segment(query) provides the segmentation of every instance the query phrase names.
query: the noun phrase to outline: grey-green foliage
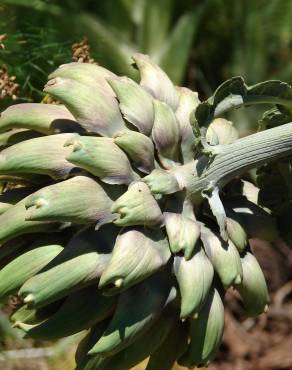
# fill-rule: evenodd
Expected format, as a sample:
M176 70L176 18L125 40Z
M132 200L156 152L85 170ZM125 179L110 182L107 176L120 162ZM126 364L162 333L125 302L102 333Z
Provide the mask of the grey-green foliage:
M178 9L179 2L174 0L139 0L135 1L119 0L111 0L102 2L78 1L68 1L60 2L54 1L4 0L0 9L0 26L7 35L6 48L0 51L0 62L7 64L11 74L16 75L21 86L20 96L27 98L39 99L41 95L40 89L45 80L45 76L59 64L70 61L70 44L84 36L88 37L92 54L96 61L118 73L127 75L133 78L137 75L130 65L129 53L144 52L151 55L153 59L165 69L176 83L180 83L185 75L192 47L194 36L200 19L208 3L193 7L187 3Z

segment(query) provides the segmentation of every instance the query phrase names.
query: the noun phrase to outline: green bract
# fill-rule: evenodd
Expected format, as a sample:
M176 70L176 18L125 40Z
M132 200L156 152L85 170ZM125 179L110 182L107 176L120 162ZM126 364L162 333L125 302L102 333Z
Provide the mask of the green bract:
M238 291L248 314L254 316L267 310L268 294L263 274L249 246L248 239L254 237L272 240L278 236L278 231L271 213L258 205L258 187L236 178L249 169L292 153L292 129L289 123L240 139L235 125L220 115L237 106L259 103L273 103L291 113L292 108L292 88L281 81L270 81L250 87L246 86L242 78L233 78L219 87L211 98L201 104L197 94L186 88L175 87L166 74L145 55L135 53L133 61L141 76L140 85L126 77L119 77L99 66L77 63L65 64L51 74L45 90L62 104L22 104L11 106L0 115L1 150L0 157L0 182L10 184L0 197L0 299L5 300L9 294L17 293L24 303L10 318L29 338L52 339L70 335L85 330L89 331L78 347L76 358L78 370L127 370L150 355L147 370L170 370L176 361L190 367L207 365L216 355L222 338L224 322L224 292L231 286ZM262 121L273 120L270 112Z

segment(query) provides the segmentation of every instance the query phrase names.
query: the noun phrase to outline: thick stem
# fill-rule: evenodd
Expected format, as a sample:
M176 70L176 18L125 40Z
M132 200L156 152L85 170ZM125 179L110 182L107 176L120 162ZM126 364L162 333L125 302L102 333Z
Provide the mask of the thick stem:
M212 188L216 186L222 187L236 176L241 174L252 168L259 166L267 162L280 158L288 156L292 154L292 122L284 125L251 135L235 141L234 143L222 146L219 153L214 157L210 159L204 156L193 162L181 167L177 172L176 175L181 185L185 187L192 198L200 198L201 191Z

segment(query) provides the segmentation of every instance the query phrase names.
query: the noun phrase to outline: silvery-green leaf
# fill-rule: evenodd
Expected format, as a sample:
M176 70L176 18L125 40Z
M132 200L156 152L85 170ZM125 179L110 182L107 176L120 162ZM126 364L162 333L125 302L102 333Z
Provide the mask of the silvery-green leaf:
M1 149L18 143L27 140L41 136L43 136L41 134L35 131L24 129L11 129L7 131L0 134L0 147Z
M119 198L115 201L112 207L112 212L118 214L118 218L113 222L119 226L142 225L147 226L160 225L162 221L162 213L159 206L156 201L151 192L148 186L143 182L139 181L134 183L130 185L127 191Z
M27 210L26 215L26 220L37 221L55 221L70 222L80 224L97 223L101 225L108 222L111 222L114 218L111 212L112 201L101 186L94 180L86 176L76 176L71 179L48 186L43 188L29 196L24 203Z
M145 229L141 228L129 229L126 228L118 237L115 244L110 262L101 276L99 287L103 289L109 294L124 290L133 285L145 279L166 265L170 257L170 252L168 242L166 238L160 229Z
M178 161L178 148L180 137L179 126L176 117L174 113L167 104L157 100L154 100L154 123L152 131L152 138L158 151L160 161L161 161L164 167L168 168L172 167L172 161Z
M150 189L152 193L165 194L171 194L177 192L181 190L176 178L172 172L167 170L160 169L156 168L158 169L155 169L148 175L143 178L142 181L146 183Z
M186 260L183 256L175 256L173 268L178 283L181 296L181 310L180 315L182 319L190 315L197 316L201 309L207 297L212 284L214 274L214 270L202 247L199 245L195 250L190 260Z
M24 302L28 307L35 308L42 307L61 298L65 297L69 294L90 285L96 284L109 261L114 243L118 230L111 225L105 225L98 232L88 228L80 232L73 237L63 251L40 272L25 282L19 292L19 296L23 298Z
M146 91L139 85L132 80L126 77L120 77L118 78L112 78L108 79L108 81L115 93L119 101L119 107L125 119L136 127L137 127L140 132L146 135L150 135L153 124L154 118L153 100L150 94Z
M68 176L75 166L64 158L72 151L68 147L64 147L64 143L75 135L74 134L67 134L60 134L36 138L24 141L14 145L1 151L0 156L0 174L6 175L21 174L38 174L47 175L55 179L66 179Z
M3 132L9 129L16 128L24 128L36 131L45 134L51 134L63 131L69 127L76 128L78 125L75 119L65 106L52 104L30 103L23 103L10 106L0 114L0 132Z
M241 257L241 261L243 270L243 279L241 284L236 287L243 301L246 311L249 316L256 316L268 310L269 297L268 290L263 272L255 257L249 252L248 252Z
M175 113L180 127L181 145L182 156L184 163L191 161L194 157L195 137L190 121L190 115L196 108L200 101L198 97L198 93L186 88L180 87L177 89L179 96L179 104Z
M158 318L166 302L170 289L169 280L164 278L163 273L159 273L145 280L141 283L127 290L120 295L117 303L117 307L108 327L103 335L90 351L90 355L97 354L103 354L107 356L112 355L127 347L147 331L154 323Z
M149 173L153 170L154 166L154 146L150 138L140 133L133 131L128 130L117 133L114 138L114 142L122 149L126 152L129 157L134 164L140 171L145 173Z
M44 91L62 102L68 109L81 126L88 132L96 133L103 136L112 136L117 132L126 128L126 127L119 109L118 103L114 97L106 93L99 87L97 87L93 84L84 84L75 80L58 77L49 81L45 87Z
M215 356L221 343L224 326L224 307L218 291L213 288L210 292L206 302L202 310L199 314L197 318L192 318L190 322L190 334L191 340L187 351L178 362L182 365L190 368L208 366Z
M86 63L72 62L60 66L53 72L48 76L49 80L59 77L75 80L86 85L95 85L102 90L107 94L113 96L115 95L113 91L107 82L107 78L115 77L114 73L98 65L90 63Z
M197 222L179 213L166 212L162 215L164 215L164 220L167 234L171 251L175 254L176 253L183 252L186 259L188 260L191 256L200 235L200 228Z
M206 138L207 142L211 145L222 145L229 144L233 142L239 138L239 133L235 127L233 126L233 122L227 120L223 118L217 118L212 121L212 122L208 127L206 134Z
M1 244L9 240L21 235L31 233L45 232L52 231L57 231L60 226L60 223L53 222L37 221L27 221L25 217L26 213L25 202L27 198L25 198L19 202L15 205L10 208L0 215L0 242Z
M265 112L264 113L262 117L259 121L259 128L260 130L267 129L288 123L292 121L292 110L290 113L289 110L283 109L279 109L279 106L275 108L273 108Z
M205 251L215 270L219 276L222 283L225 288L236 285L241 283L242 279L242 268L241 263L240 256L235 246L231 241L225 242L217 235L213 232L204 226L201 226L201 239L203 243Z
M288 111L292 111L292 90L291 85L281 81L275 80L265 81L252 86L247 86L242 77L238 76L226 81L218 87L212 97L198 106L195 115L200 126L207 126L214 118L222 116L225 113L230 110L244 105L259 104L277 104L285 107Z
M114 139L99 137L92 137L75 135L73 138L68 140L65 145L69 151L67 158L68 161L86 170L99 178L103 181L110 184L130 184L136 177L132 169L129 161L125 153L114 143Z
M175 111L178 105L178 98L176 90L173 84L169 78L163 70L158 66L150 60L149 56L137 53L132 56L136 66L139 70L141 77L140 85L146 90L156 99L161 101L165 103L169 106Z

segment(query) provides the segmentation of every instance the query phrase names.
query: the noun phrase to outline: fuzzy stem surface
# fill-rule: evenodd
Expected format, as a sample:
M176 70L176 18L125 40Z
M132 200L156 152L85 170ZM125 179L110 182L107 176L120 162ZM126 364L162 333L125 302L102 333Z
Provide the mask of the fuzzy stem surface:
M176 175L180 183L187 191L193 199L199 199L203 190L211 189L217 186L221 188L235 177L242 174L248 170L257 167L266 163L292 154L292 122L284 125L253 134L237 140L230 144L220 146L218 153L213 157L202 156L198 159L179 168Z

